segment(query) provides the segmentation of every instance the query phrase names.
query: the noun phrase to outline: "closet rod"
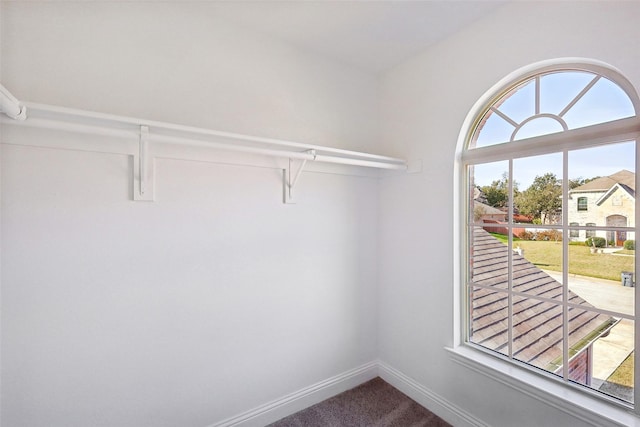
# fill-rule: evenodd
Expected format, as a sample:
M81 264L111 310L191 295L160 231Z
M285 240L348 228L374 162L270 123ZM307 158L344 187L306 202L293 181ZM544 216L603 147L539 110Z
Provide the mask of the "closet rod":
M0 110L9 117L15 120L26 120L26 108L22 105L20 103L4 86L0 85Z
M35 127L107 136L139 139L141 126L149 127L149 141L207 147L281 157L384 169L407 170L407 162L403 159L322 146L207 129L157 121L141 119L35 103L21 103L0 84L0 110L13 120L2 119L2 122L31 127ZM219 142L206 139L212 137L235 142Z
M303 152L237 145L183 137L149 133L147 141L154 142L213 148L271 156L314 161L393 170L406 170L406 165L399 159L394 163L387 163L379 161L342 157L332 155L314 154L307 152ZM28 121L11 121L3 118L1 122L27 127L42 128L46 129L120 138L138 140L140 136L140 130L107 128L93 125L87 125L64 122L56 120L29 117Z

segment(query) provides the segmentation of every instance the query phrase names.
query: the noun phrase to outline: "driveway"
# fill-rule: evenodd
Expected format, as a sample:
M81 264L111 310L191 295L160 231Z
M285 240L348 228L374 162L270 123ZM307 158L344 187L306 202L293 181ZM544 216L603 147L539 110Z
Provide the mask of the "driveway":
M592 387L596 389L612 374L634 349L634 321L623 319L613 328L608 336L598 339L593 345L593 380ZM620 281L613 281L569 274L568 279L569 289L597 308L608 310L630 315L634 315L634 292L635 288L622 286ZM551 276L562 284L562 274L554 271L544 271Z

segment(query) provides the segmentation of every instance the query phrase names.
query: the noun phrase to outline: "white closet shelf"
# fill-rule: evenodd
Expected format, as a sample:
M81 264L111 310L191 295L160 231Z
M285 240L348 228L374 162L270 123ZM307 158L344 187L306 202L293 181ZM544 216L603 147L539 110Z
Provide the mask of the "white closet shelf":
M285 158L289 158L289 168L283 170L284 203L290 203L293 189L307 161L322 162L392 170L408 170L407 161L399 158L316 145L208 129L163 122L35 103L23 103L18 100L0 84L0 111L6 115L1 121L20 126L33 127L136 140L139 144L139 149L134 180L138 182L134 191L134 200L153 200L153 194L149 194L147 184L152 174L153 160L148 157L148 148L150 143L164 143L204 147ZM292 168L295 161L301 161L298 169L292 177Z

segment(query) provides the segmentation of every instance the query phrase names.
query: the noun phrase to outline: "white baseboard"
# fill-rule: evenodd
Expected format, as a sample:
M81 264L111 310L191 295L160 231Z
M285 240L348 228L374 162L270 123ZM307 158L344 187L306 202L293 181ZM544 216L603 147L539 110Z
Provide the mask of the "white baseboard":
M210 427L262 427L350 389L370 380L378 376L378 362L371 362L310 386L263 405L209 426Z
M452 425L463 427L489 427L488 425L397 370L380 361L374 361L305 388L268 403L214 424L208 427L262 427L357 386L378 376L422 405Z
M425 387L399 371L380 361L378 363L378 373L381 378L438 416L454 426L477 427L489 427L489 425Z

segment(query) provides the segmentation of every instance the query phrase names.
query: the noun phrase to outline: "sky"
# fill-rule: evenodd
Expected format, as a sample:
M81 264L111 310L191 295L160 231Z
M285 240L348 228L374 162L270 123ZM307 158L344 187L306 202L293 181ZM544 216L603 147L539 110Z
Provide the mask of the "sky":
M573 151L569 151L569 167L568 173L569 179L588 178L611 175L623 169L635 172L635 146L634 141L624 143L614 144L605 146ZM547 155L514 160L514 167L513 176L519 190L525 190L533 181L535 177L550 172L555 174L560 180L563 176L562 167L562 153L556 153ZM501 179L503 173L508 172L508 161L491 163L475 166L475 183L480 186L489 185L494 181Z
M540 113L553 115L564 121L568 129L573 129L632 116L635 114L632 104L624 91L604 77L594 80L594 74L576 71L543 75L540 79L539 99ZM491 145L510 141L516 129L516 124L520 126L514 136L515 140L562 131L563 127L559 120L551 117L540 117L529 121L525 120L535 114L536 94L536 81L531 81L511 92L496 108L508 118L496 113L491 114L479 134L477 141L478 147ZM635 171L635 144L631 141L623 143L573 151L569 152L569 179L590 178L610 175L623 169ZM520 190L524 190L531 184L536 176L550 172L562 179L562 157L560 152L549 155L514 160L514 179ZM492 181L500 179L508 169L507 161L475 166L475 183L480 186L489 185ZM585 88L588 89L582 96L578 96Z

